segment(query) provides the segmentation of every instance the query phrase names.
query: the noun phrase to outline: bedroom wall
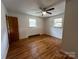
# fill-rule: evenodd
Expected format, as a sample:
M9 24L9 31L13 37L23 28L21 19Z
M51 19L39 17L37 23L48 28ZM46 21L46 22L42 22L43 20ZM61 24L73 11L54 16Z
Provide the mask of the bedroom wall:
M45 33L49 35L53 36L57 38L62 39L63 29L64 28L57 28L53 26L54 24L54 19L58 18L62 18L60 17L64 18L64 13L57 15L47 18L44 18L45 22ZM64 20L63 19L63 21L64 21Z
M64 32L62 45L64 49L70 52L75 52L77 55L78 51L78 0L66 0L66 7L64 21Z
M14 12L9 11L8 14L9 16L13 16L18 17L19 29L19 38L22 39L26 38L30 35L41 34L43 34L43 30L44 32L43 27L43 19L39 17L36 17L24 14L20 13ZM29 25L29 18L32 18L37 20L37 27L35 28L30 28Z
M3 3L1 1L1 59L6 59L6 57L8 50L9 45L8 41L8 37L6 24L6 17L7 11Z

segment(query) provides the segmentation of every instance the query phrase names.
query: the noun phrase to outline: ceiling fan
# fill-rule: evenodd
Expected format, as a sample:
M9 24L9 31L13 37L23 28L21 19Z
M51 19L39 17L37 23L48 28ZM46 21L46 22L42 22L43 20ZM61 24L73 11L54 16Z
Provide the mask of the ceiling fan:
M53 14L50 12L49 11L56 9L54 8L48 8L50 9L44 8L40 8L42 12L41 12L43 17L44 14L45 16L47 12L47 14Z

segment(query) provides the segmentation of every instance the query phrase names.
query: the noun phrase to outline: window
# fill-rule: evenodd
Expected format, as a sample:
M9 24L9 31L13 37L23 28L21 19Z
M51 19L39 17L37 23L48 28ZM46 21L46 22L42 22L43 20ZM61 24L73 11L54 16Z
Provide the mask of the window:
M54 27L62 27L63 19L61 18L56 18L58 19L54 19Z
M37 26L36 23L36 19L31 19L30 17L29 22L29 27L36 27Z

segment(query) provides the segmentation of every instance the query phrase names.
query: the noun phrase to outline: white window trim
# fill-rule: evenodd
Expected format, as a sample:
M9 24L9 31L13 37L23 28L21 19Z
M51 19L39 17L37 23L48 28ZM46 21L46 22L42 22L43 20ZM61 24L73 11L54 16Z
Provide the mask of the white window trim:
M54 21L54 25L52 25L56 28L63 28L63 19L62 17L58 18L55 18ZM56 26L55 20L58 19L62 18L62 21L57 23L61 23L62 25L60 26Z
M36 19L32 18L29 18L29 27L37 27L37 23ZM32 23L31 24L31 22L32 22ZM34 23L34 24L33 25L33 23Z

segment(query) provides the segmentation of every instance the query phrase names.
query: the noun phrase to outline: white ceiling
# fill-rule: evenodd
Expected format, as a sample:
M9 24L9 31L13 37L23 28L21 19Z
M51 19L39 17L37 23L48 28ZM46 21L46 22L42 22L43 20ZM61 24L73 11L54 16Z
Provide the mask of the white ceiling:
M48 17L56 15L64 12L65 8L65 0L2 0L7 9L10 11L23 13L35 16L46 17ZM40 12L42 11L38 8L40 7L44 7L49 8L53 7L56 9L49 12L53 13L51 15L47 14L43 16L42 15Z

